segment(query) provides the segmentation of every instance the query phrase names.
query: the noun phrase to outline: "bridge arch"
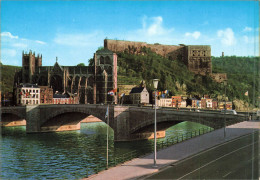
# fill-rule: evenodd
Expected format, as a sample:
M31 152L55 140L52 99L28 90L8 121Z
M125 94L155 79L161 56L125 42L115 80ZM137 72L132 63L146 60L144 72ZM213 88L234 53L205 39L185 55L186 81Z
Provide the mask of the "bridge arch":
M7 121L9 119L10 121L10 119L14 120L18 120L25 119L25 117L22 117L20 114L16 113L2 113L1 118L2 118L1 121Z
M2 121L4 117L5 118L7 116L15 116L20 119L26 119L26 115L22 113L21 113L18 111L3 111L3 109L1 113Z
M202 118L201 119L196 117L192 118L193 117L188 117L190 118L186 120L180 119L176 116L172 115L174 116L168 117L163 117L163 116L157 119L157 131L165 130L171 127L172 126L182 122L187 121L193 122L208 126L214 128L216 127L216 123L215 122L211 122ZM130 131L131 134L137 133L148 130L150 129L150 133L154 131L154 119L152 119L148 121L144 121L138 124L138 125L131 128Z
M46 115L44 123L50 120L51 119L63 114L70 113L78 113L85 114L87 116L94 115L92 116L96 117L102 121L106 123L105 115L106 113L106 108L102 109L94 110L93 112L93 109L85 107L80 108L72 107L65 105L64 104L64 108L57 108L57 109L50 112L46 113L48 115Z

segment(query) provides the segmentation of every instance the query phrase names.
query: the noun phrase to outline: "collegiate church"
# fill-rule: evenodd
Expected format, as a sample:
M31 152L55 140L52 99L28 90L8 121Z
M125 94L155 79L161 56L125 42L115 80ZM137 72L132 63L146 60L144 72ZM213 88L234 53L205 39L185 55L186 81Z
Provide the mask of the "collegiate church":
M77 96L80 104L86 104L115 103L117 102L116 96L110 96L107 92L114 89L117 89L117 55L111 51L107 49L102 49L95 52L94 55L94 64L91 66L63 66L59 64L57 58L54 66L42 66L42 55L36 55L31 51L28 53L22 53L22 67L21 71L17 72L15 76L14 83L14 88L22 83L24 84L28 83L32 84L36 84L40 86L48 86L52 88L54 93L65 93L72 94Z

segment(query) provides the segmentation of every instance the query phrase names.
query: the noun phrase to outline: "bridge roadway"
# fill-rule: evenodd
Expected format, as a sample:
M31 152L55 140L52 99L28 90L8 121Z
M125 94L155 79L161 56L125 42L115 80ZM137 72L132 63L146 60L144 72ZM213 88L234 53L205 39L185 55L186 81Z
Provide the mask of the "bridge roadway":
M189 179L193 177L197 178L200 177L204 177L201 179L209 179L209 177L214 177L217 179L232 178L230 169L235 168L234 171L244 170L239 173L245 173L245 169L241 168L242 156L235 154L233 156L233 152L242 149L242 144L236 149L227 147L221 150L219 149L222 145L235 142L238 138L249 134L256 133L255 137L259 136L260 122L258 121L244 121L227 127L227 135L225 140L223 133L223 128L195 137L161 150L157 152L157 163L158 167L153 167L153 154L148 155L143 157L134 159L125 163L91 176L85 179L97 180L104 179L122 180L137 179ZM258 171L258 160L253 158L259 158L258 155L260 153L251 149L246 153L250 154L250 159L246 159L246 164L250 166L247 177L256 177L252 179L259 178ZM221 169L223 170L223 163L220 162L221 166L215 166L211 175L206 168L225 156L225 152L227 155L231 154L233 159L227 164L225 164L224 174L219 177L214 175L218 174ZM213 159L197 159L195 157L215 150L215 157L213 153ZM180 169L177 172L173 170L180 167L179 164L182 166L182 170ZM255 146L260 147L256 137L256 142ZM207 172L208 176L205 174L199 174L202 172ZM185 163L191 159L192 163ZM236 177L235 179L237 179L245 176ZM192 173L196 176L191 176ZM195 162L192 160L195 158ZM235 165L234 162L238 162ZM256 147L252 149L257 149ZM254 144L253 143L247 146ZM199 171L203 168L203 170Z
M17 107L1 107L2 122L6 121L10 118L20 120L26 120L26 129L27 133L36 133L50 131L75 130L80 129L80 123L85 120L91 115L106 123L107 123L107 119L105 117L107 109L107 105L102 105L89 104L85 105L41 105ZM153 132L154 122L154 109L151 107L144 107L122 106L117 105L109 107L109 125L114 131L114 137L115 141L124 141L153 138L154 136ZM201 112L189 111L178 111L171 109L161 108L157 110L157 137L164 137L166 129L174 125L184 121L188 121L197 122L201 124L206 125L215 129L220 128L224 126L224 118L227 125L234 124L242 121L246 119L246 116L242 115L222 114L218 112L210 111Z

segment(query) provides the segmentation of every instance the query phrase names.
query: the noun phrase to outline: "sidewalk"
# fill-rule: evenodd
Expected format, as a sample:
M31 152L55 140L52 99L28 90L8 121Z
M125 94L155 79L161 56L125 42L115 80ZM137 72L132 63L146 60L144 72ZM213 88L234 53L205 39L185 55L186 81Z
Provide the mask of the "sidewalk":
M252 132L260 129L260 121L246 121L233 125L226 127L226 140L223 136L224 132L223 128L203 135L199 136L193 138L166 148L157 152L157 163L158 167L156 168L153 167L153 154L151 154L141 158L136 158L131 161L125 163L116 167L113 167L107 170L101 172L88 178L92 180L108 180L112 179L114 180L133 179L137 179L150 174L156 172L160 169L168 165L176 162L188 157L196 154L202 151L230 140L238 137Z

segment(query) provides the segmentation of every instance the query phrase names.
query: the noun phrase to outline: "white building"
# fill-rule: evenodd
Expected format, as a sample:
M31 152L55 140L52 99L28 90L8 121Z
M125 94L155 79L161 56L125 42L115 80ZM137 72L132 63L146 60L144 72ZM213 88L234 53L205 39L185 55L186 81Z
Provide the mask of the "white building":
M158 104L158 106L163 107L172 107L172 98L160 98L160 100L157 100Z
M212 99L206 99L206 104L207 108L212 109L213 105L212 107Z
M148 104L149 102L149 94L146 88L144 87L135 87L134 89L133 87L130 93L130 99L133 105L134 104Z
M40 104L40 87L39 89L38 85L32 84L20 84L16 89L16 104L19 105L33 105Z
M181 105L180 106L181 108L185 108L187 104L187 102L185 101L181 101Z

